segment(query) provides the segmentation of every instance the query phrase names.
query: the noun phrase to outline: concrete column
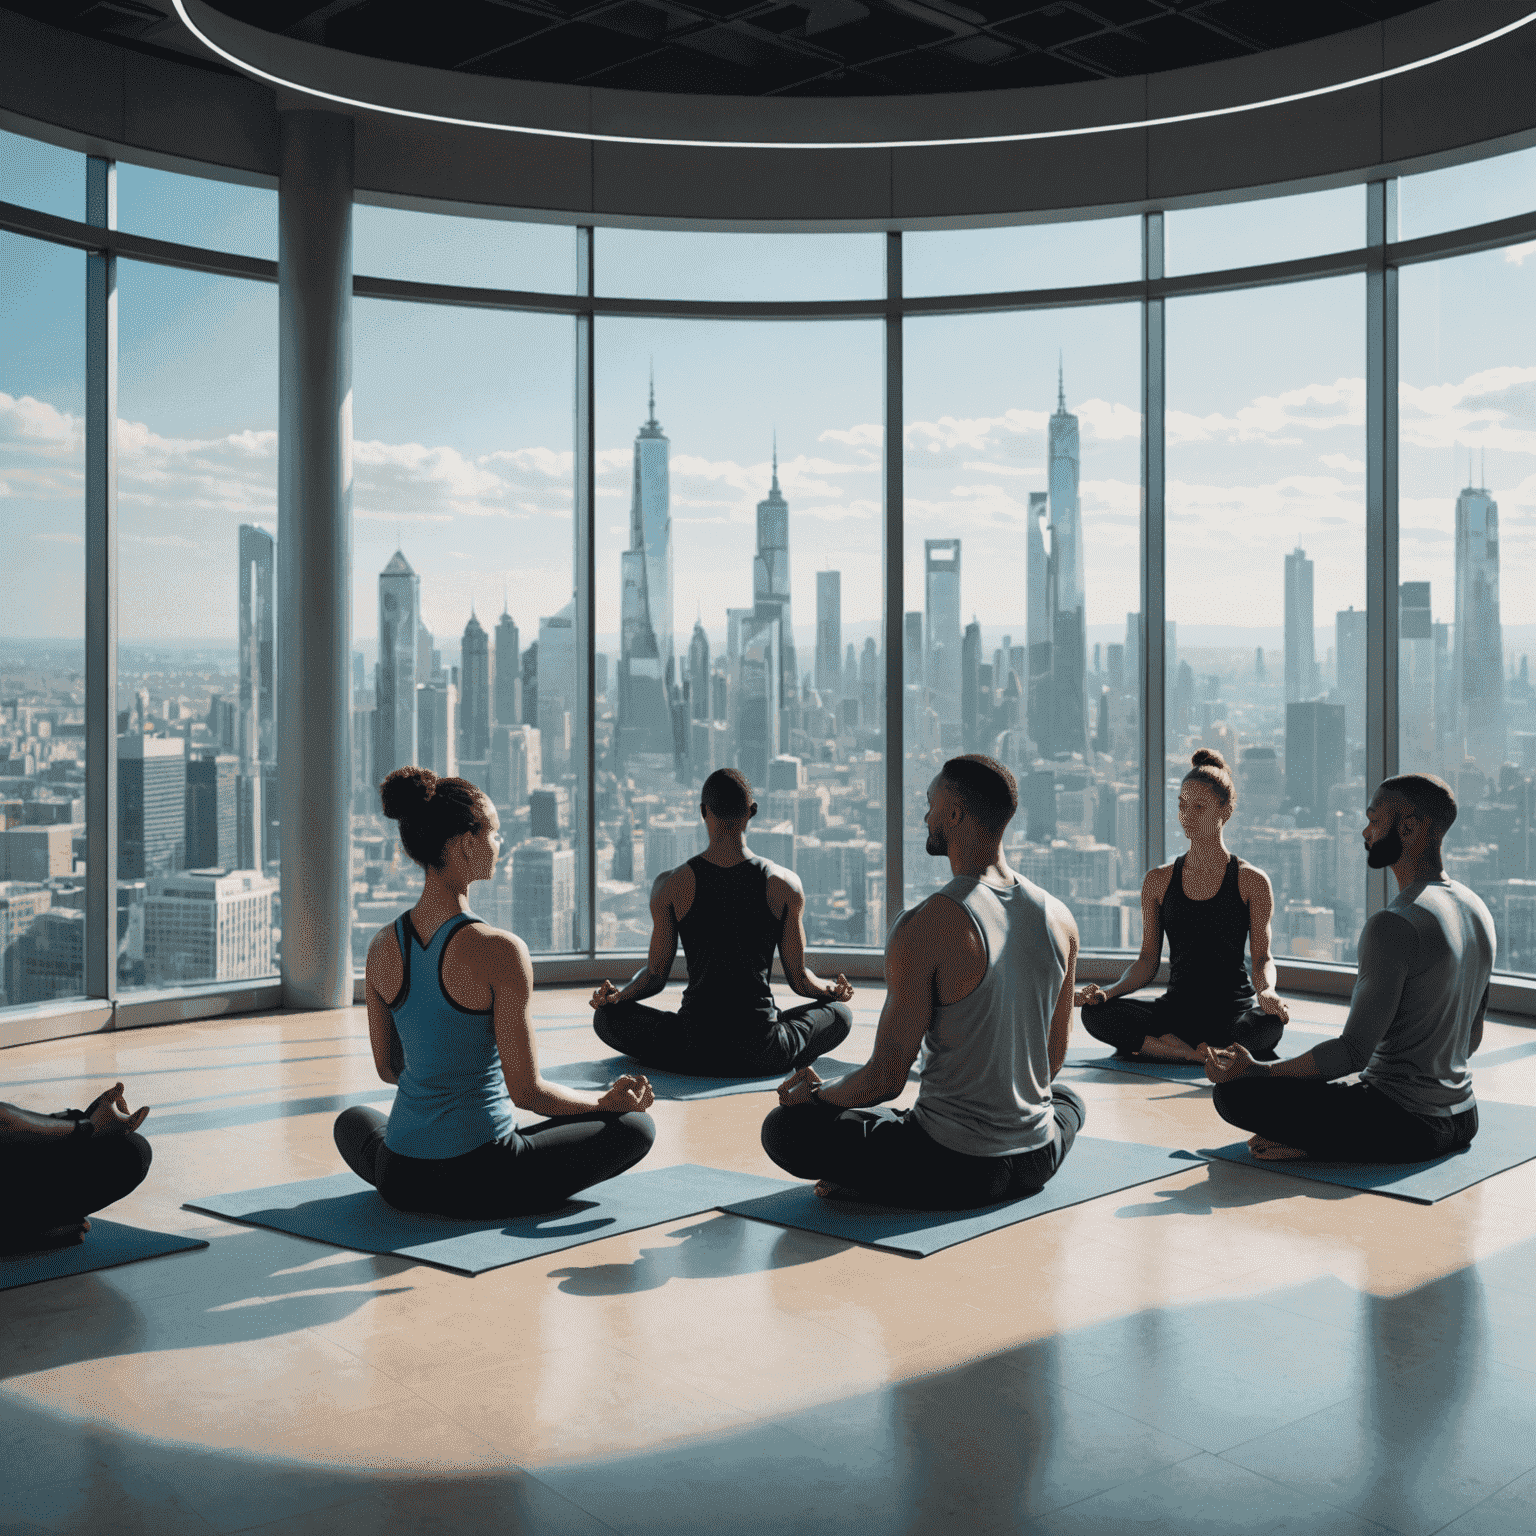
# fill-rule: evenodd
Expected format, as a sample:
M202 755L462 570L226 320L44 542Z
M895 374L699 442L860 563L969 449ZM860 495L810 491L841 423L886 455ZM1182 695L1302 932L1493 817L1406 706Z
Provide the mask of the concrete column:
M351 391L352 210L354 143L352 118L328 112L297 110L280 113L280 386L277 706L283 1002L290 1008L330 1008L350 1005L353 996L350 905L352 396Z

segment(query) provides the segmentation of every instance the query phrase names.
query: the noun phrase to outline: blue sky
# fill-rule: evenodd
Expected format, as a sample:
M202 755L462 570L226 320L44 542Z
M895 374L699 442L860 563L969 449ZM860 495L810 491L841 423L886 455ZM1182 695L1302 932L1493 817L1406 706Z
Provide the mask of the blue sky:
M599 632L617 628L618 556L627 536L629 453L654 359L658 415L671 439L678 631L699 614L718 638L726 608L748 601L754 504L766 491L774 430L790 507L796 619L808 638L817 568L842 569L845 624L863 630L879 617L882 342L876 322L719 323L607 320L598 323ZM525 634L570 596L572 320L361 301L355 306L355 636L365 643L375 631L374 575L398 542L422 574L424 617L437 634L455 637L470 609L499 613L504 588ZM1279 627L1282 556L1299 540L1317 562L1317 620L1364 598L1363 279L1349 278L1170 303L1168 378L1169 613L1185 626ZM1045 419L1054 407L1057 354L1065 359L1068 404L1081 418L1090 623L1107 637L1137 604L1138 329L1134 307L909 321L905 345L908 550L934 535L964 539L964 610L995 634L1023 631L1021 522L1029 490L1044 487ZM242 520L276 523L276 289L120 263L122 635L234 636L235 529ZM1402 273L1402 577L1432 580L1437 618L1450 618L1452 514L1470 448L1482 454L1503 521L1503 612L1507 626L1536 623L1536 250L1514 249ZM0 544L0 634L80 634L83 256L0 235ZM719 297L860 296L883 282L882 237L677 236L600 230L596 264L600 291ZM575 269L570 230L357 209L357 269L458 281L569 288ZM907 286L912 292L1122 279L1140 265L1134 219L1063 226L908 237ZM1363 194L1347 191L1169 216L1170 269L1185 270L1358 244ZM276 244L274 193L120 167L121 227L272 257ZM1509 213L1536 202L1532 155L1403 183L1403 234ZM84 204L82 159L0 135L0 196L76 217ZM907 606L921 606L919 560L908 559Z

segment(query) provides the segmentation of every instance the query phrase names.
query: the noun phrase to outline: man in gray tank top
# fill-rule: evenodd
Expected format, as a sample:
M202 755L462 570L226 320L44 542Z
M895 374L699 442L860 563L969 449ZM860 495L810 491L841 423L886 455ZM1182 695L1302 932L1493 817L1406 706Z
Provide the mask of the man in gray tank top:
M1393 869L1399 896L1365 923L1358 946L1357 979L1343 1033L1295 1059L1258 1064L1241 1045L1214 1051L1207 1065L1217 1111L1225 1120L1253 1133L1248 1146L1263 1161L1311 1157L1333 1161L1398 1163L1430 1160L1471 1144L1478 1120L1468 1060L1480 1043L1495 952L1495 929L1486 905L1471 889L1446 877L1441 861L1441 841L1457 816L1455 797L1443 779L1412 773L1383 781L1371 803L1363 835L1370 867ZM1355 1073L1361 1082L1348 1086L1331 1081Z
M842 1042L851 1028L853 988L841 974L831 983L820 979L805 965L804 890L794 872L752 854L744 838L757 809L748 780L734 768L710 774L701 789L701 814L708 832L708 849L654 881L651 898L653 928L647 964L621 990L606 980L591 997L595 1032L604 1043L649 1067L700 1076L772 1076L809 1063ZM667 985L680 940L687 960L688 984L676 1014L644 1004ZM778 1011L770 983L776 950L791 990L812 1001L792 1009Z
M817 1179L817 1192L921 1209L966 1209L1036 1194L1060 1167L1086 1117L1085 1105L1074 1091L1053 1081L1064 1061L1071 1022L1078 933L1066 906L1010 869L1001 849L1004 830L1018 807L1016 782L1007 768L988 756L968 755L948 761L928 789L927 852L948 858L954 878L943 890L901 916L893 928L886 949L887 996L870 1062L842 1080L826 1084L811 1066L787 1078L762 1129L762 1144L772 1160L797 1177ZM921 1047L918 1101L907 1111L872 1107L902 1093Z

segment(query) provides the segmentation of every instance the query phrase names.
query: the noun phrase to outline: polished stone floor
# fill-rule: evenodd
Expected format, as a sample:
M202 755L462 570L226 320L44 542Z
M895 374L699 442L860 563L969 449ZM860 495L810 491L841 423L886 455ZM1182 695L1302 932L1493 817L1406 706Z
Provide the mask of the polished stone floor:
M11 1532L477 1532L1114 1533L1265 1532L1494 1536L1536 1530L1536 1162L1428 1207L1216 1163L1015 1226L920 1261L713 1213L470 1278L220 1222L179 1208L186 1197L337 1172L330 1121L346 1103L389 1101L372 1071L362 1010L209 1021L27 1046L0 1053L0 1098L45 1110L84 1102L118 1075L154 1110L145 1128L157 1152L149 1182L110 1215L209 1238L210 1249L0 1294L0 1531ZM1074 1070L1094 1135L1193 1148L1228 1140L1201 1086ZM689 1161L770 1173L756 1138L767 1095L658 1105L653 1166ZM1536 1103L1536 1031L1493 1023L1474 1069L1483 1098ZM538 992L539 1047L546 1063L600 1055L581 988ZM861 985L848 1057L867 1051L882 992ZM1296 1017L1336 1025L1338 1004L1298 999Z

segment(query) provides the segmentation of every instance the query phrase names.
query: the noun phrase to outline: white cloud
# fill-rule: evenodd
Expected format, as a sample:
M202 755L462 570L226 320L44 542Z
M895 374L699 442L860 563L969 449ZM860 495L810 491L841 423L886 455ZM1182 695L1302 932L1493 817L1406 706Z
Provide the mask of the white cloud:
M1443 448L1464 445L1536 455L1536 367L1501 366L1470 375L1459 384L1449 383L1420 387L1405 383L1400 387L1400 418L1403 441L1418 447Z
M1324 466L1343 472L1358 474L1364 474L1367 467L1364 461L1352 458L1348 454L1338 453L1332 453L1320 456L1320 461Z
M1522 267L1527 257L1536 256L1536 240L1519 244L1506 248L1504 252L1504 260L1508 263Z

